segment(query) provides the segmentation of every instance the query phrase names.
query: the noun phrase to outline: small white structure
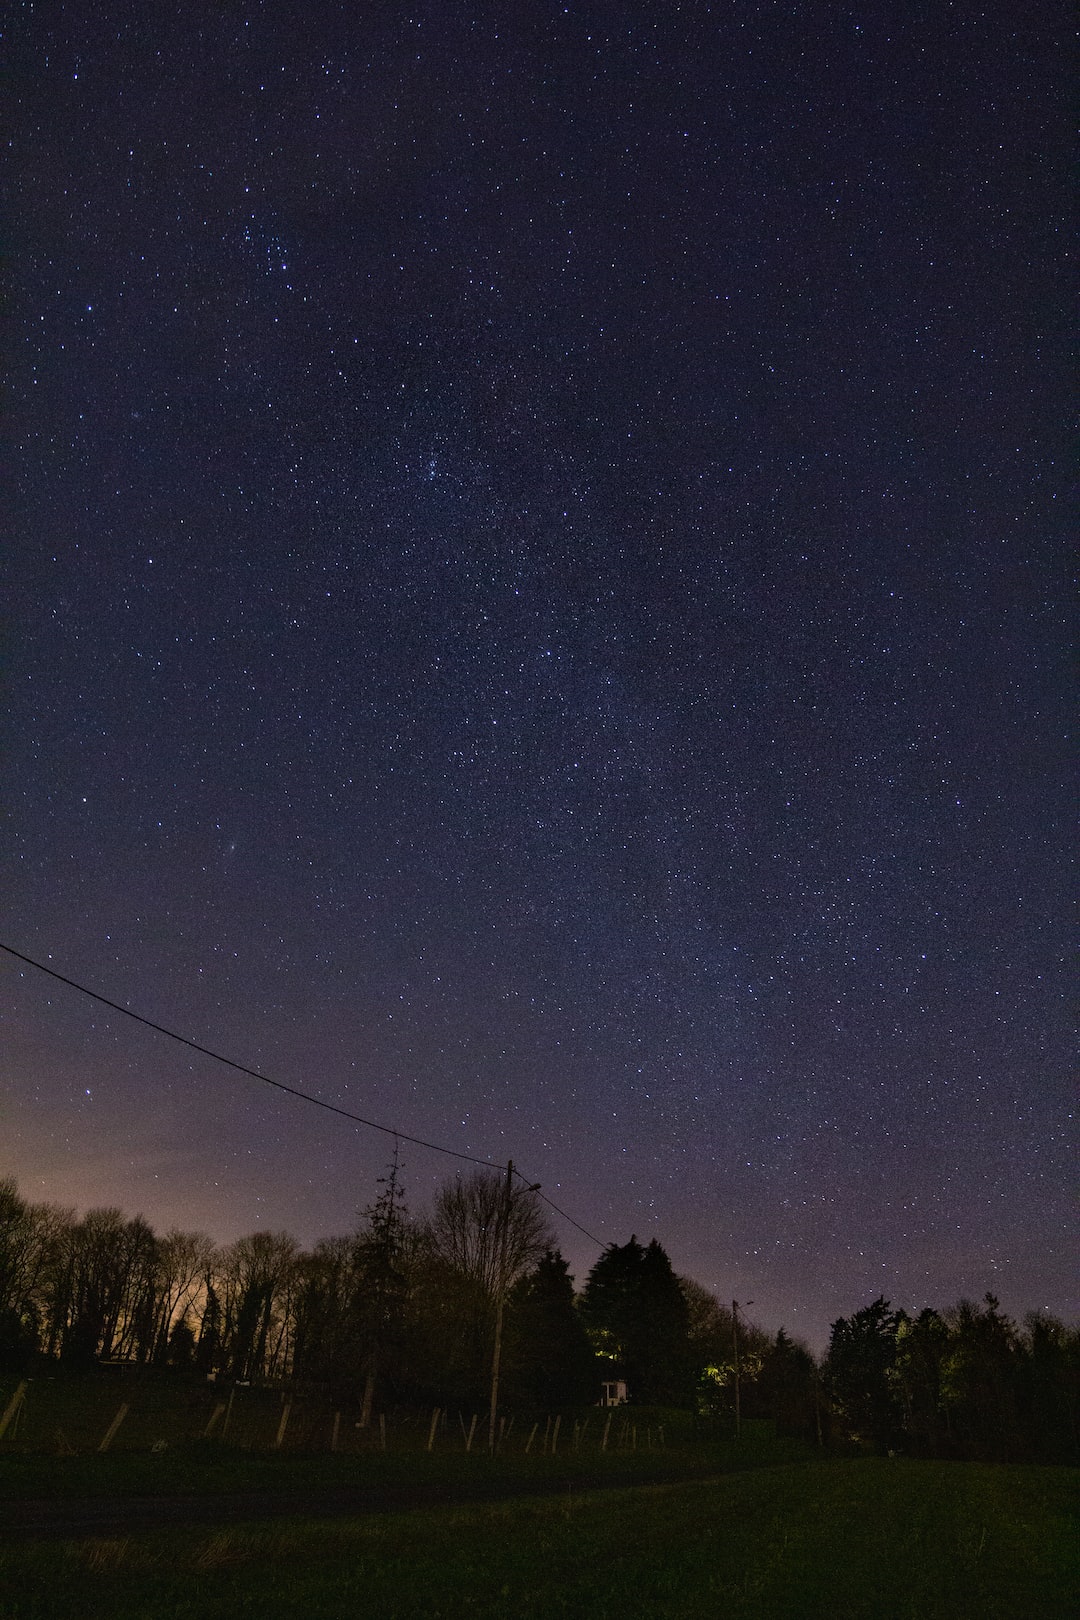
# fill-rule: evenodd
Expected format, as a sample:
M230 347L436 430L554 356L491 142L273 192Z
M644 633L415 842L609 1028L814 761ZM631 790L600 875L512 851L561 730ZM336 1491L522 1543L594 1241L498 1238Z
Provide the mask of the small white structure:
M626 1382L621 1380L604 1381L601 1386L601 1398L599 1404L603 1407L614 1407L626 1403L628 1398Z

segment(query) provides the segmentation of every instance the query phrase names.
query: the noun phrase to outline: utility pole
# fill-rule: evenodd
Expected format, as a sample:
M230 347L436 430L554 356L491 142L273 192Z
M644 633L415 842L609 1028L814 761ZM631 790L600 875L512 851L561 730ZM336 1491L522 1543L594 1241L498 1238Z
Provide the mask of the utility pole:
M497 1294L495 1328L491 1375L488 1450L494 1452L500 1369L502 1333L506 1288L506 1265L510 1218L514 1197L512 1189L513 1173L513 1161L509 1160L507 1165L500 1235L498 1268L496 1280ZM539 1183L520 1190L520 1194L539 1190Z
M501 1222L498 1267L496 1280L497 1292L496 1316L491 1376L488 1451L494 1451L501 1354L501 1345L505 1295L505 1274L508 1233L512 1201L513 1161L508 1159L506 1174L503 1212Z
M739 1310L753 1304L753 1300L745 1302L740 1306L739 1301L732 1299L734 1359L735 1423L735 1438L739 1439L741 1432L740 1360L738 1326L738 1314Z

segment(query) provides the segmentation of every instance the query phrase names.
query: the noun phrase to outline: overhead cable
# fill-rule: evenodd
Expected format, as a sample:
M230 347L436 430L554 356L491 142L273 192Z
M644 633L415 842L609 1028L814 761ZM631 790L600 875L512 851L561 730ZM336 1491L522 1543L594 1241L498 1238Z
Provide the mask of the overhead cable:
M491 1169L502 1168L493 1161L465 1153L412 1135L402 1130L374 1121L277 1080L201 1044L149 1018L62 974L55 969L0 941L0 950L83 995L198 1053L277 1090L355 1123L432 1151ZM567 1222L602 1249L605 1245L537 1188L533 1188L542 1200Z
M494 1169L501 1168L494 1162L419 1138L397 1128L381 1124L277 1080L201 1044L146 1017L1 942L0 948L10 955L84 995L137 1022L199 1053L280 1091L361 1125L436 1152Z

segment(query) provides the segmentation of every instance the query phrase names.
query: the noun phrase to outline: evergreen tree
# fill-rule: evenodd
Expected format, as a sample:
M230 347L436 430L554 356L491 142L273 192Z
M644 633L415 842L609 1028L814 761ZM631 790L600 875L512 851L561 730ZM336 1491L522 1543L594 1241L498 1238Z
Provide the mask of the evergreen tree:
M548 1411L564 1406L590 1404L596 1399L598 1384L597 1360L574 1303L573 1287L566 1260L557 1252L549 1250L528 1275L515 1286L508 1304L505 1332L505 1387L510 1404Z
M360 1292L360 1318L359 1345L364 1373L364 1387L361 1422L364 1427L370 1420L378 1379L401 1336L409 1283L401 1263L404 1232L407 1218L397 1139L387 1176L378 1179L382 1190L373 1205L365 1212L366 1228L357 1246L357 1267Z
M836 1408L851 1438L882 1452L892 1449L901 1438L902 1414L894 1372L897 1355L897 1334L903 1313L894 1312L883 1296L848 1319L842 1318L833 1323L825 1367L828 1385Z
M943 1397L943 1368L948 1349L949 1331L946 1323L937 1311L926 1308L913 1320L902 1314L897 1327L895 1374L904 1410L904 1424L907 1438L920 1454L934 1456L942 1449L947 1435L948 1416Z
M615 1373L626 1380L630 1397L640 1403L685 1404L691 1396L692 1370L687 1302L666 1252L655 1239L644 1249L633 1235L626 1245L610 1245L591 1270L582 1299L582 1315L598 1354L609 1359Z
M1017 1461L1023 1452L1018 1399L1022 1350L1014 1322L1000 1312L998 1298L987 1292L983 1309L963 1299L950 1315L950 1337L942 1367L942 1385L949 1412L951 1429L964 1455L984 1460Z
M779 1433L812 1436L816 1430L817 1404L817 1376L814 1360L808 1349L792 1340L782 1327L761 1358L760 1368L747 1391L747 1409L756 1415L772 1418Z
M1067 1329L1058 1319L1033 1312L1026 1320L1027 1329L1021 1383L1024 1410L1031 1454L1040 1459L1064 1463L1075 1462L1080 1456L1080 1331Z

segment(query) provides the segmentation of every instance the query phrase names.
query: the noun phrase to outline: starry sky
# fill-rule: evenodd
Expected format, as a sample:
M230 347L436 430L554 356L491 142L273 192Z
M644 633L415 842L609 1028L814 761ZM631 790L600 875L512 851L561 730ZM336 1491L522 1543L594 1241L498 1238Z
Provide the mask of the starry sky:
M43 4L15 15L11 49L8 594L4 726L4 942L161 1023L322 1100L469 1155L517 1164L600 1243L659 1237L678 1269L820 1348L831 1321L883 1293L908 1309L996 1291L1006 1309L1076 1314L1067 852L1072 818L1065 410L1070 18L1060 5L773 3L337 3ZM263 1226L306 1242L351 1229L393 1141L234 1074L5 956L0 1166L30 1198L124 1210L228 1239ZM460 1163L406 1143L404 1179L415 1210ZM555 1222L579 1281L599 1252L579 1229Z

